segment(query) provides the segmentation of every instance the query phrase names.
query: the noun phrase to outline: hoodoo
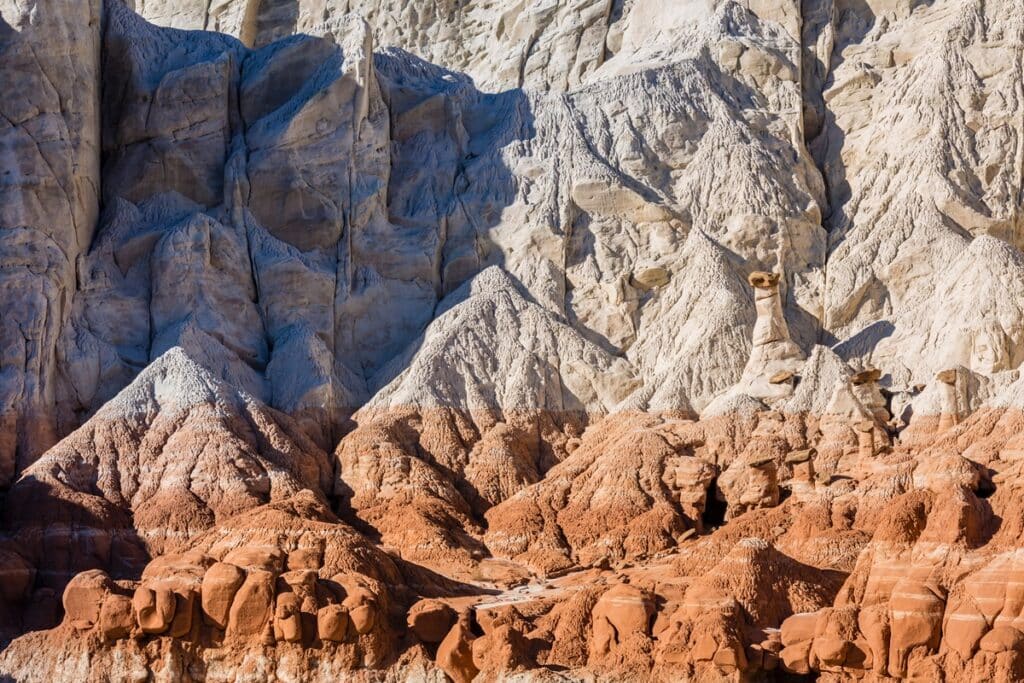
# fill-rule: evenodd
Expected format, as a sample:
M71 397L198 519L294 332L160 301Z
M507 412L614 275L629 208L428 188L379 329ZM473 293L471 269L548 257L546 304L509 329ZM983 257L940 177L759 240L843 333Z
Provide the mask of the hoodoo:
M786 321L779 289L780 276L776 273L754 272L747 279L753 289L756 317L753 329L750 357L744 369L740 385L744 393L757 398L778 398L789 394L792 389L791 378L802 365L806 357L791 337Z
M958 373L956 369L950 369L939 372L936 377L940 400L940 416L938 430L944 432L957 424L960 420L957 391Z

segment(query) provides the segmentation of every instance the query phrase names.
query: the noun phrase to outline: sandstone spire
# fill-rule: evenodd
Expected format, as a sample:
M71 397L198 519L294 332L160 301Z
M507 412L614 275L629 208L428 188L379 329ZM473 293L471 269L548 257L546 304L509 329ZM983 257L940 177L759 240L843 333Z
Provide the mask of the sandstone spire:
M815 478L814 459L817 454L814 448L791 451L785 458L785 463L791 467L791 476L789 484L792 495L799 497L805 496L813 492L815 488Z
M938 430L943 432L954 426L960 421L957 388L958 373L956 369L948 369L940 372L936 375L940 397L940 416Z
M888 410L886 400L880 389L879 381L882 374L881 369L869 367L859 372L855 373L851 379L854 394L865 408L867 408L874 418L881 424L887 423L891 417Z
M757 271L748 276L748 282L753 288L757 316L753 331L751 352L739 386L743 392L758 398L776 398L792 393L791 377L801 366L806 357L791 337L784 313L779 288L780 274Z
M863 420L854 424L854 430L857 434L858 444L858 454L862 460L874 457L875 453L875 422L872 420Z

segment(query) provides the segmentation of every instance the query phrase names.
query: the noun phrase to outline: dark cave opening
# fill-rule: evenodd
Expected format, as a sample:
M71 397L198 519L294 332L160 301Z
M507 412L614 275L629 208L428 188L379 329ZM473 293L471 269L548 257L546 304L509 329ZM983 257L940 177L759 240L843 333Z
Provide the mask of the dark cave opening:
M708 487L705 506L701 518L703 529L705 534L723 525L725 521L727 506L726 502L718 496L717 478L712 479Z

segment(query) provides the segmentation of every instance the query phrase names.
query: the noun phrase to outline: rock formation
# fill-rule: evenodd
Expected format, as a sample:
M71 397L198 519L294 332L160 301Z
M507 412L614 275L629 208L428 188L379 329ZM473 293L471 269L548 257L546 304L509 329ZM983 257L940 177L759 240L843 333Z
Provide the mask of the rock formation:
M271 410L252 397L220 382L176 347L150 365L124 390L83 425L30 466L5 496L4 524L19 555L36 569L36 592L27 598L30 609L40 609L36 599L46 602L48 591L58 591L76 572L99 567L118 579L134 576L145 566L147 558L181 551L196 537L227 518L303 491L325 491L330 485L331 467L328 459L289 417Z
M5 305L0 337L3 348L3 378L0 382L0 419L3 435L0 444L0 486L7 487L16 474L56 441L68 427L59 423L54 407L61 372L58 342L73 313L79 259L88 251L96 231L100 185L100 1L37 4L6 0L0 5L0 85L5 93L0 110L0 144L3 180L0 184L0 287Z
M751 354L743 373L740 384L743 393L756 398L764 398L787 395L792 389L791 379L805 358L797 345L792 341L783 311L779 289L779 274L756 272L749 276L749 281L754 290L755 305L757 316L753 331Z
M825 680L1024 680L1024 612L1016 589L1024 563L1024 378L1023 10L1007 0L858 3L710 0L434 1L416 0L0 0L0 551L0 680L440 680L751 680L807 676Z

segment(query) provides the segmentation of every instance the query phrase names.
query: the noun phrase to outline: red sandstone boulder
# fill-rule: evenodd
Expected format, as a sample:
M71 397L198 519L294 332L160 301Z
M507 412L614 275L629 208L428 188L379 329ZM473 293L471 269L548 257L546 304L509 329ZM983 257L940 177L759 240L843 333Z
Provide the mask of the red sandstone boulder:
M89 630L99 622L102 605L107 596L115 590L116 586L106 573L100 570L91 570L81 573L74 577L65 589L62 600L65 613L65 621L79 630Z
M272 616L275 591L275 576L271 572L261 569L251 569L235 596L229 611L226 633L229 638L240 639L261 637Z
M151 587L139 586L135 591L132 601L136 621L142 630L148 634L159 634L165 632L174 618L177 606L177 601L174 593L169 587L163 586Z
M132 600L127 596L116 594L110 594L104 599L99 616L99 628L106 641L112 641L127 638L136 626L132 606Z
M470 627L471 619L469 611L461 613L458 620L440 644L435 659L437 666L443 671L456 683L470 683L480 671L473 661L473 641L477 638Z
M440 643L451 629L457 619L457 615L454 609L441 601L425 599L418 602L409 610L407 617L407 626L417 638L426 643Z
M332 604L321 608L317 614L317 628L318 636L322 641L343 642L347 639L350 627L350 620L347 608L337 604Z
M245 580L245 572L237 566L219 561L208 568L203 578L201 589L201 603L205 621L223 630L227 627L229 610L237 592Z

